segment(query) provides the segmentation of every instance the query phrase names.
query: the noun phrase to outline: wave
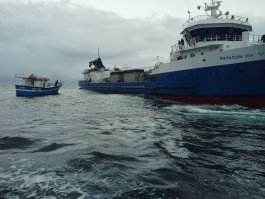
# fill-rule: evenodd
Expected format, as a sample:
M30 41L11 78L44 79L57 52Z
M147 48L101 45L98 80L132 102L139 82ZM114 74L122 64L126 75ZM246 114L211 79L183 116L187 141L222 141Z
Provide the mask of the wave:
M144 199L163 198L171 199L182 198L177 188L161 188L149 187L145 187L147 188L138 189L130 191L123 193L118 196L113 197L113 199L122 199L126 198L135 199L140 199L140 198Z
M138 160L134 157L125 156L121 155L117 155L107 154L99 152L92 152L91 154L96 158L100 160L109 160L124 161L136 161Z
M49 152L54 151L63 147L68 146L75 145L73 144L63 144L53 143L49 145L41 148L37 150L33 151L33 153L38 152Z
M27 138L19 137L7 137L9 136L0 138L0 150L15 149L15 148L19 149L23 149L35 143L36 142L32 140Z
M131 162L138 161L136 158L127 156L115 155L107 154L99 152L91 152L88 157L84 158L77 158L69 160L67 164L72 168L79 170L87 171L91 171L93 169L93 165L96 163L100 162L108 161L108 164L105 162L105 166L108 167L108 165L111 165L111 167L116 168L114 167L119 168L122 170L123 170L127 168L127 163L125 164L122 163L125 162Z

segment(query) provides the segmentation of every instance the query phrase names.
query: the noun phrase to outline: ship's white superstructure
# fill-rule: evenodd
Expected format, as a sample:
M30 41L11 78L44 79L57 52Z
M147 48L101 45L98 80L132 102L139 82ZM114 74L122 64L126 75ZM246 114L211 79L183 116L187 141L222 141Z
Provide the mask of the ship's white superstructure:
M265 50L263 41L261 40L262 36L255 35L251 35L252 27L249 23L248 18L232 15L227 12L224 14L218 9L221 5L221 1L212 1L212 4L205 4L205 11L211 13L208 15L201 15L190 19L184 23L182 32L183 38L171 47L170 58L170 63L165 63L152 73L155 74L170 72L177 70L182 70L221 65L252 61L255 60L261 60L265 58L264 54Z

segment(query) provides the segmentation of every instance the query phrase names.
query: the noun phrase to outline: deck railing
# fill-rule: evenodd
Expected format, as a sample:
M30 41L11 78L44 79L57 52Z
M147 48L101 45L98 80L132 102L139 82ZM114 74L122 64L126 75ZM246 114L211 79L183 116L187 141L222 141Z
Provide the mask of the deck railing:
M186 41L184 44L184 45L180 42L172 46L171 45L172 51L179 50L183 50L189 47L190 46L196 46L197 43L207 42L226 41L238 42L243 41L243 38L241 34L239 35L235 34L231 35L225 34L227 35L208 35L203 37L201 36L196 36L191 39L190 38L189 45ZM252 43L265 43L265 37L264 35L264 40L262 40L262 35L251 35L253 34L249 35L249 42Z
M263 41L262 39L262 35L256 35L250 34L249 37L249 42L252 43L265 43L265 38Z
M202 20L217 19L227 19L235 21L238 21L244 23L248 23L248 18L239 16L231 15L221 15L220 17L216 18L210 17L212 16L204 15L198 15L200 16L193 17L188 20L182 25L184 29L186 27L187 27L189 23Z
M208 35L203 37L199 36L196 36L195 39L197 43L200 42L216 41L242 41L242 35L239 35L235 34L231 35L225 34L227 35L219 35L215 34L217 35Z
M234 34L230 35L226 34L227 35L213 35L203 36L205 37L198 36L194 37L194 38L197 44L199 42L218 41L243 41L243 39L242 35ZM256 35L250 34L249 37L249 42L252 42L265 43L265 37L263 42L262 38L262 35Z

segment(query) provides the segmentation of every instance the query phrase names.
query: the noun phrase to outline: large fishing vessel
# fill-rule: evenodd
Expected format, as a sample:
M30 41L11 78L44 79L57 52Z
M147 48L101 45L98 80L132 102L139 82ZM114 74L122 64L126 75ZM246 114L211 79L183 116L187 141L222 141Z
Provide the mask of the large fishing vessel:
M201 104L236 104L250 106L265 107L265 36L251 35L252 27L249 22L248 18L231 15L227 12L223 13L220 11L221 1L212 0L210 4L205 4L204 9L208 14L190 18L183 24L182 37L176 44L172 46L170 54L170 61L166 63L159 63L148 69L139 69L121 70L117 69L109 70L104 66L100 58L89 63L89 68L83 71L84 80L79 81L79 88L109 93L138 93L158 96L165 99L181 102Z

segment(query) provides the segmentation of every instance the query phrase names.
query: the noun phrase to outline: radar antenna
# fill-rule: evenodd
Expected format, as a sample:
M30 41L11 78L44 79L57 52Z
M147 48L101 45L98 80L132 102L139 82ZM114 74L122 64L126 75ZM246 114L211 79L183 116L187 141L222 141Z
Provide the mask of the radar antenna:
M207 11L211 11L211 15L209 15L213 18L217 18L221 16L222 15L222 11L219 10L220 5L221 7L221 2L223 1L218 1L212 0L212 4L209 4L205 3L205 10L207 14Z

